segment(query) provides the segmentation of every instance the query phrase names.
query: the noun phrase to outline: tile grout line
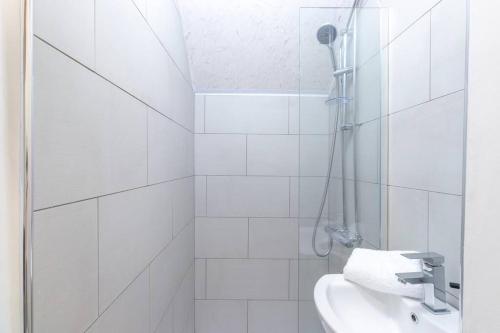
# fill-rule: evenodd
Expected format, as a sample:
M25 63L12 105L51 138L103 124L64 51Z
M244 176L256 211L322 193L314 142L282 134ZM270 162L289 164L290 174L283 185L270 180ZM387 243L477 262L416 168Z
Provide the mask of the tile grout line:
M39 212L47 210L61 207L86 201L88 201L99 198L103 198L120 194L150 187L152 187L183 180L193 177L195 176L186 176L182 177L164 181L143 185L114 192L107 193L77 200L54 205L41 208L35 210L32 212Z
M150 180L149 177L149 157L150 153L149 148L150 148L149 135L149 128L150 124L149 119L150 113L149 115L149 110L146 110L146 144L147 142L146 151L146 182L148 185Z
M67 53L61 50L37 34L33 34L34 37L61 54L82 67L82 68L87 70L94 74L114 87L118 89L140 103L144 105L158 113L158 114L171 121L180 127L192 134L194 134L194 132L178 121L163 113L154 107L119 85L103 75L96 70L92 68L73 57Z
M98 272L97 282L98 306L97 305L98 314L99 316L100 310L100 259L100 199L98 198L96 199L97 211L97 274Z
M430 11L429 9L429 55L429 92L428 90L429 98L429 102L432 98L432 7Z
M143 18L144 22L156 40L172 62L183 79L187 85L191 87L191 90L193 90L192 86L192 82L187 78L185 74L181 69L174 58L170 53L166 46L163 43L159 37L156 32L150 24L147 18L141 11L138 7L134 0L130 0L132 4L137 10L138 11L140 16ZM146 3L146 13L147 11L147 1Z
M205 135L206 131L206 95L202 95L203 97L203 132Z
M205 282L204 295L204 299L206 299L208 298L207 294L208 296L208 259L204 259L205 263Z

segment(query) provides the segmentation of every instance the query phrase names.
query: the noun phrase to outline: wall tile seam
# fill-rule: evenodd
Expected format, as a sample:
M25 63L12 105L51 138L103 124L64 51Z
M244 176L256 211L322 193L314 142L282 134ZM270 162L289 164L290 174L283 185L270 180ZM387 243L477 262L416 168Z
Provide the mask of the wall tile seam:
M195 177L195 175L188 175L190 176L185 176L168 180L163 181L126 189L114 192L107 193L98 195L93 197L85 198L69 202L41 208L34 210L33 213L35 213L66 206L83 202L101 198L104 198L129 192L147 188L149 187L153 187L169 183L173 183L179 181L184 180Z
M162 321L169 312L170 308L175 308L175 299L180 292L180 286L187 280L191 270L195 271L195 266L194 259L192 263L189 267L183 274L182 279L181 277L180 281L174 289L176 290L174 294L169 302L165 307L165 311L161 315L158 323L152 332L157 332L158 329ZM194 297L193 302L196 301ZM174 322L175 322L175 317L173 318ZM150 308L151 306L153 304L150 304Z
M428 14L429 14L429 18L432 10L440 4L443 0L440 0L437 2L428 9L420 16L410 23L400 32L383 46L383 48L387 47L393 43L414 26L422 19Z
M290 137L298 136L296 137L303 136L326 136L330 134L292 134L270 133L254 133L248 132L244 133L226 132L211 132L209 133L192 133L196 136L202 137L205 136L253 136L257 137L268 136L292 136Z
M197 301L216 301L214 302L221 301L236 301L263 302L300 302L305 301L309 302L314 300L310 299L299 299L277 298L204 298L202 299L198 298L194 300Z
M103 309L102 308L102 312L99 312L97 318L86 328L84 332L88 332L97 321L102 317L103 317L106 312L111 309L111 308L118 300L122 295L124 295L131 285L133 285L141 275L145 273L149 269L149 265L148 265L142 269L140 273L139 273L133 278L131 282L126 285L123 290L120 291L118 295L114 298L113 299L110 304Z
M113 86L142 104L151 110L155 111L161 115L187 131L192 134L194 134L194 130L190 130L178 121L163 113L150 105L145 101L136 96L110 79L78 60L74 58L70 55L59 49L54 45L49 42L36 34L32 35L39 40L79 65L84 69L92 73Z
M312 261L328 261L328 259L324 259L304 258L285 258L287 257L281 258L250 258L246 257L236 258L222 258L200 257L195 257L194 259L202 260L206 260L208 265L209 260L210 261L238 261L243 263L251 261L268 262L287 262L291 260L296 260L300 259Z
M194 259L199 260L205 260L203 259L210 260L245 260L249 261L253 260L266 261L281 261L298 260L307 259L305 258L292 256L280 257L263 257L241 256L229 257L231 256L223 257L219 257L199 256L195 256Z
M196 216L196 218L205 219L203 218L214 219L242 219L240 220L247 219L253 220L255 221L250 221L250 223L262 223L262 221L256 221L254 220L265 219L270 219L268 220L274 219L295 220L301 219L298 217L291 217L287 216L283 217L253 216L241 216L237 217L231 216ZM284 222L280 221L274 221L269 223L288 223L293 224L298 222L296 221Z
M303 176L297 175L299 176L289 175L268 175L260 174L262 175L256 174L247 175L243 174L194 174L193 176L196 177L205 177L209 178L210 177L214 178L231 177L252 178L316 178L326 178L326 176ZM186 178L188 177L184 177L182 178Z
M296 133L292 134L275 132L262 133L256 132L206 132L202 133L192 133L199 136L206 135L237 135L244 136L242 135L255 136L303 136L307 135L314 136L324 136L329 134L327 133Z
M404 108L403 109L388 113L388 114L381 117L381 118L385 118L385 117L389 118L393 116L404 112L409 111L414 109L436 101L442 99L449 97L456 94L458 95L459 93L464 92L464 88L458 90L450 92L440 96L432 98L426 101Z
M261 174L253 173L245 174L241 173L227 174L222 175L220 174L211 174L206 173L202 174L196 174L193 176L200 177L204 177L202 176L211 177L245 177L252 178L256 177L267 178L299 178L300 176L301 175L295 174L285 174L281 175L275 174ZM313 176L302 176L305 177L316 178L325 177L326 179L326 174L325 176L315 175L311 175Z
M151 264L165 251L167 250L174 241L175 239L179 238L179 235L187 229L193 222L192 222L183 227L183 228L181 232L179 232L176 238L172 239L164 246L162 248L158 253L154 255L152 259L151 259L147 262L145 267L140 271L140 273L135 276L130 283L127 284L122 291L120 291L116 297L114 297L110 304L105 308L102 311L96 320L100 318L121 296L145 271L150 269ZM93 325L95 321L87 328L87 330ZM194 262L194 258L193 256L193 260Z
M169 51L160 39L156 32L152 27L147 17L146 18L133 0L129 0L139 13L141 16L152 34L161 47L175 66L177 71L179 72L186 83L190 86L192 91L194 92L193 85L190 79L188 79L180 68L180 67L175 60L171 55ZM178 11L176 11L179 16L179 20L181 23L181 28L183 40L185 45L184 34L182 24L182 19ZM189 61L187 61L188 65L188 72L189 70ZM146 7L148 2L146 1ZM172 0L174 3L176 2ZM176 7L176 5L173 6Z
M429 194L434 194L450 196L459 197L463 197L463 194L450 193L446 192L435 191L426 189L416 188L407 187L398 185L390 184L383 184L388 187L388 191L389 190L392 188L402 189L409 190L424 192L428 193Z

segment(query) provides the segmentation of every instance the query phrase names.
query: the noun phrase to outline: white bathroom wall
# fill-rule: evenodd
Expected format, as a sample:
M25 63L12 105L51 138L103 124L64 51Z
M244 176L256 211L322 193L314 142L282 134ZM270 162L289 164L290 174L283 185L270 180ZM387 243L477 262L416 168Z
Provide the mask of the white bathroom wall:
M23 192L21 179L23 166L21 158L22 140L22 107L23 91L22 86L23 60L23 9L22 2L17 0L0 1L0 332L12 332L17 333L22 331L23 312L22 307L22 213L22 206L21 197Z
M498 126L500 120L498 90L500 71L498 60L500 56L500 40L495 36L499 29L498 12L500 8L500 2L468 1L470 17L469 22L468 92L467 159L467 170L465 192L464 265L463 333L500 332L500 320L498 302L500 287L495 283L500 277L500 267L494 263L500 250L500 243L498 243L500 207L498 191L500 187L498 172L500 161L500 140Z
M324 181L324 169L310 162L312 158L318 158L318 163L326 163L328 151L326 145L319 144L314 140L327 138L328 134L320 134L328 117L328 110L323 102L325 96L311 96L300 98L296 95L246 94L197 94L195 131L196 217L196 332L262 332L266 330L274 332L299 332L298 307L309 320L300 320L301 332L313 332L311 325L317 324L312 303L312 289L315 279L328 271L328 260L313 259L310 243L310 218L299 219L299 211L315 215L322 186L317 186ZM311 190L310 197L305 196L299 208L299 186ZM299 258L301 264L308 266L299 277ZM323 114L325 117L312 117L311 114ZM299 122L306 125L299 132ZM299 184L299 175L305 175ZM299 244L299 239L303 239L305 244Z
M40 0L34 2L34 130L34 332L166 332L185 333L194 331L194 97L191 86L179 14L173 0L59 1Z
M460 256L461 240L463 159L464 153L463 147L465 102L464 89L465 76L466 0L444 0L438 1L414 2L395 2L390 4L390 42L388 46L389 60L388 154L388 249L433 251L443 254L446 258L447 282L460 282L461 260ZM449 298L452 304L458 306L459 291L449 289Z

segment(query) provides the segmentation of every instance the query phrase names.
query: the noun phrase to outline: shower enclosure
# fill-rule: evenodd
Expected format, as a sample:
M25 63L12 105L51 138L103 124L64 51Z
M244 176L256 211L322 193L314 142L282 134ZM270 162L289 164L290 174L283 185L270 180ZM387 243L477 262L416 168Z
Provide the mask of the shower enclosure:
M385 161L386 157L385 124L387 86L386 73L387 54L382 48L387 37L386 15L383 9L366 7L356 8L356 1L352 8L302 8L300 14L300 149L299 179L300 253L298 263L299 303L299 332L322 332L312 301L314 284L321 275L332 273L341 273L344 265L353 248L360 247L379 249L386 249L385 222Z

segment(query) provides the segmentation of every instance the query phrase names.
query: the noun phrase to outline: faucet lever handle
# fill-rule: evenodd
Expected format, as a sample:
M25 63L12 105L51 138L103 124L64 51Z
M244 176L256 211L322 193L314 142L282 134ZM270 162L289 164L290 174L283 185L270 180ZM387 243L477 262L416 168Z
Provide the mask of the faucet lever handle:
M409 259L418 259L423 260L424 263L430 266L434 267L441 266L444 262L445 261L444 256L434 252L426 252L422 253L406 253L401 255Z

